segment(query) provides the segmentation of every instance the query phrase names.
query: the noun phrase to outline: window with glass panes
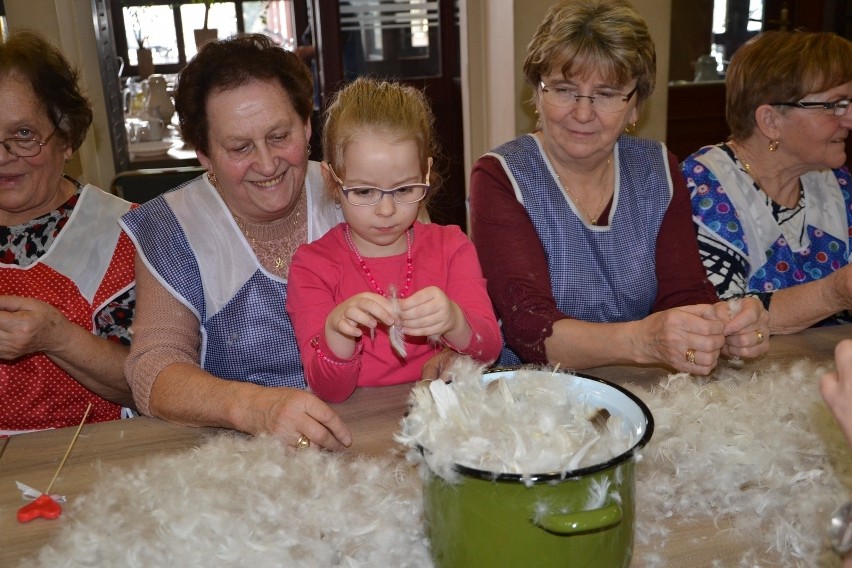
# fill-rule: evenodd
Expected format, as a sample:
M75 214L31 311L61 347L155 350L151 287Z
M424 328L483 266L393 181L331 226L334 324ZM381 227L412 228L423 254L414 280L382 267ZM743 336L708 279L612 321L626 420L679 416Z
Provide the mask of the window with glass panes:
M125 63L123 75L132 76L137 74L138 50L143 47L151 50L156 73L177 73L197 52L194 30L204 28L206 5L202 0L110 0L116 52ZM262 33L269 36L281 45L292 49L296 43L295 37L297 33L293 28L292 0L233 0L221 2L209 2L207 13L207 29L217 29L217 37L221 39L241 32Z

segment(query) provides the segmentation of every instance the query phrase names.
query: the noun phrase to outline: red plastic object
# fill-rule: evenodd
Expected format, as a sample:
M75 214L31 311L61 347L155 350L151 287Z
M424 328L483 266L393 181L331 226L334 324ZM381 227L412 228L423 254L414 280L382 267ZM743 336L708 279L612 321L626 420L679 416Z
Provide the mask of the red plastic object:
M48 519L56 519L61 515L62 509L59 503L46 494L42 494L35 500L20 508L17 512L18 521L22 523L28 522L38 517L42 517Z

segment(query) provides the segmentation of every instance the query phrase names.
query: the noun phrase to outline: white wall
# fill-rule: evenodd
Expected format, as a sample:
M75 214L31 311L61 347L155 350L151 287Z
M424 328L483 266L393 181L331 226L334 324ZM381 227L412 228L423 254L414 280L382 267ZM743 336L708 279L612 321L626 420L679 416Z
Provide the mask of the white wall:
M115 173L97 51L94 30L91 0L4 0L10 32L24 27L37 31L54 43L80 72L81 87L92 102L95 115L93 124L85 141L66 168L66 172L84 182L88 182L108 190Z

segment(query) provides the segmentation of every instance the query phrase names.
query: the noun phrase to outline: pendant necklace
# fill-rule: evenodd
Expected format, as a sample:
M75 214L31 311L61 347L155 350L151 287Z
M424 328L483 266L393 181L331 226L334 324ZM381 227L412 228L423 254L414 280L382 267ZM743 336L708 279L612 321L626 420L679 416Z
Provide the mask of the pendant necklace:
M594 215L589 213L580 203L571 191L570 187L564 182L554 168L554 173L560 186L578 208L589 221L591 225L596 226L600 216L606 207L603 207L606 194L605 192L602 193L599 201L594 211L598 211ZM607 161L607 167L611 162L612 156L610 156Z
M249 232L245 224L245 220L231 212L234 219L238 227L245 237L249 240L252 250L260 250L269 255L269 258L274 259L274 268L273 272L280 276L284 276L284 272L288 267L282 256L281 252L272 244L262 241L257 241L255 237ZM287 218L288 222L288 228L287 232L292 234L298 227L301 215L302 203L305 197L305 192L301 192L299 198L294 209ZM221 197L222 191L217 178L213 172L208 172L208 178ZM287 252L293 248L292 244L288 239L285 243Z
M758 176L751 166L743 157L739 145L734 143L733 141L729 141L728 145L733 150L735 158L741 163L745 171L754 181L758 189L764 193L766 193L762 186Z
M365 274L375 292L382 296L388 297L376 280L363 257L360 254L352 238L349 223L344 225L344 235L348 245L354 254L362 270ZM414 229L409 229L406 233L406 242L407 246L406 257L407 270L405 287L398 293L397 297L401 299L406 297L411 287L413 278L412 241L411 234Z
M275 251L265 242L258 242L253 235L249 234L244 222L245 221L234 214L234 219L241 232L249 239L253 250L261 249L268 253L274 258L274 272L280 275L285 263L280 254ZM298 210L295 215L298 216Z

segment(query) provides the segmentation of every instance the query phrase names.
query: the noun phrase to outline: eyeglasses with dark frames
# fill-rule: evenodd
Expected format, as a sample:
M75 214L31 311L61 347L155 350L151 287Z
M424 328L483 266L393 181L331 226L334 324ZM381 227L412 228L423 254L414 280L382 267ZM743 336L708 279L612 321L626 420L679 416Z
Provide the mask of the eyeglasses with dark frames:
M2 140L2 144L9 153L17 157L33 157L37 155L41 152L42 147L49 143L57 131L56 126L53 131L42 141L32 138L27 138L13 137Z
M389 194L397 204L411 204L416 203L424 199L431 186L427 183L404 184L392 189L385 189L369 186L345 186L329 163L329 170L336 182L340 185L341 189L349 203L356 206L372 206L378 204L385 194ZM426 176L428 182L431 164Z
M544 100L551 105L559 107L571 107L579 103L580 99L585 98L589 100L593 108L605 112L620 112L625 108L638 89L638 84L629 92L625 94L614 92L596 92L591 95L582 95L575 89L558 84L548 85L540 80L540 85Z
M815 101L781 102L768 103L773 106L785 106L803 109L831 110L835 116L843 116L852 102L850 99L839 99L841 100L827 102Z

